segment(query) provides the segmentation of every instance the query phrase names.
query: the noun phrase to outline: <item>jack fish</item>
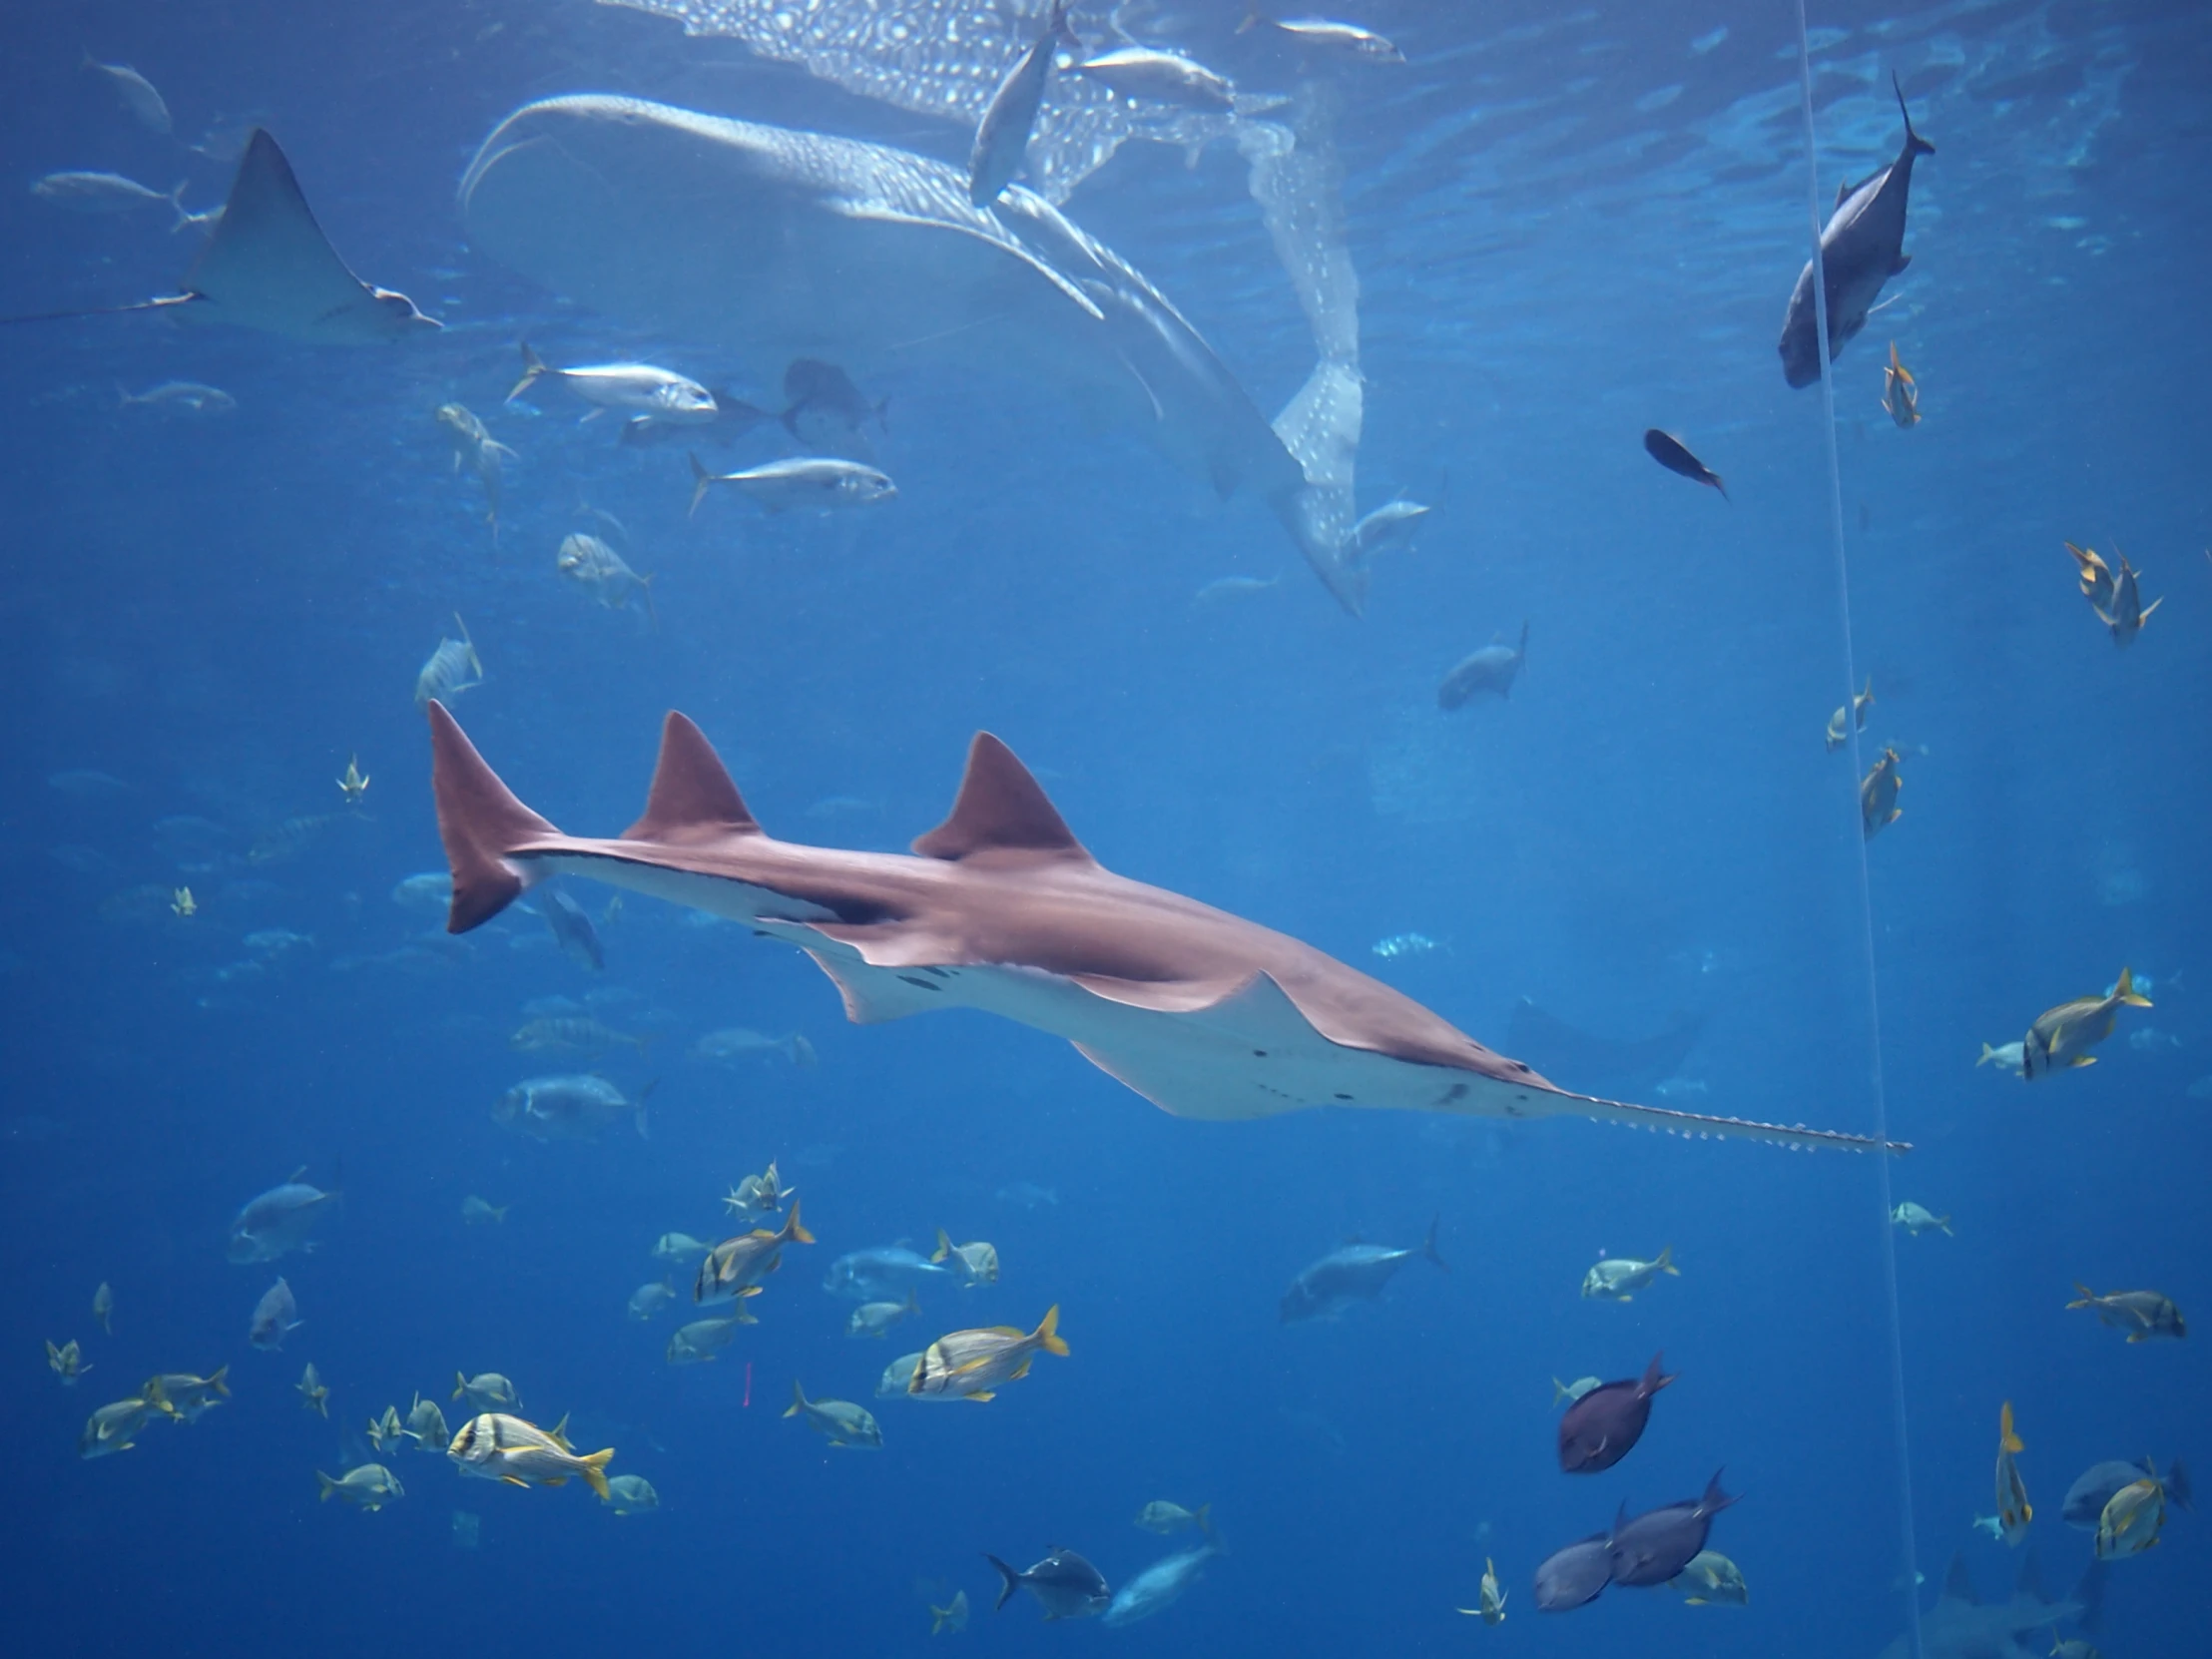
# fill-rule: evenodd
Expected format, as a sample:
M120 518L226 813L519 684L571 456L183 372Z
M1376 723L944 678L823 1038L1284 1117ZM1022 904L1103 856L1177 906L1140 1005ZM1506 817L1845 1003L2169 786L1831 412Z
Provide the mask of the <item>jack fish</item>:
M1903 250L1913 166L1919 156L1935 153L1935 147L1915 132L1895 74L1892 82L1907 129L1897 161L1854 188L1847 181L1820 239L1831 361L1863 329L1869 313L1889 277L1903 273L1912 260ZM1779 344L1787 383L1797 389L1817 382L1821 374L1813 261L1808 261L1792 292Z

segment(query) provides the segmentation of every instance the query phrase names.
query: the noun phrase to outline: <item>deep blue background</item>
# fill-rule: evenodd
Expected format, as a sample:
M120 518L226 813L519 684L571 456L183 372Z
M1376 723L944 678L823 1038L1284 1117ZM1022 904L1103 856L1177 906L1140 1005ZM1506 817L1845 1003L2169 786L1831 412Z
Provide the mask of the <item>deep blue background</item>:
M723 363L653 332L653 318L592 318L461 245L451 185L477 142L515 104L571 90L631 91L960 155L966 137L752 64L731 44L582 4L79 6L11 16L0 61L0 313L167 290L191 250L159 218L76 220L31 196L54 168L116 168L205 207L229 174L133 128L76 67L80 45L148 73L184 137L222 114L266 118L328 230L370 279L405 289L452 326L403 353L308 350L139 318L11 331L0 341L0 1172L5 1172L12 1638L77 1651L919 1651L923 1592L959 1583L981 1645L1456 1653L1485 1553L1515 1597L1501 1637L1530 1652L1871 1655L1905 1623L1895 1344L1902 1345L1915 1563L1933 1581L1961 1546L1992 1593L2014 1564L1968 1518L1988 1507L1999 1400L2014 1401L2045 1578L2068 1583L2088 1550L2055 1518L2064 1485L2088 1462L2199 1453L2195 1344L2132 1347L2061 1307L2073 1282L2153 1286L2203 1308L2211 574L2201 190L2208 49L2201 8L1996 5L1952 17L1824 8L1817 198L1895 152L1889 69L1939 153L1921 165L1901 296L1839 364L1834 480L1818 394L1783 385L1772 336L1801 259L1809 203L1792 13L1382 3L1362 12L1414 63L1345 78L1352 251L1364 275L1365 505L1402 490L1438 506L1359 624L1340 614L1250 503L1202 500L1124 434L1100 433L987 363L875 386L900 501L862 521L770 521L733 501L686 520L681 453L499 408L524 330L559 361L646 352L770 399L779 363ZM577 832L619 830L643 799L656 721L693 714L773 831L889 849L936 822L968 735L988 726L1043 774L1069 822L1108 865L1246 913L1376 971L1489 1042L1516 995L1603 1030L1654 1029L1675 1008L1711 1014L1688 1105L1873 1132L1885 1090L1890 1132L1918 1144L1884 1171L1562 1123L1313 1115L1226 1126L1157 1113L1054 1041L977 1015L848 1028L809 963L637 900L606 930L614 1024L668 1031L652 1135L592 1149L511 1139L487 1117L501 1089L542 1066L505 1038L529 998L595 987L527 924L392 962L426 923L385 896L438 861L412 674L458 609L490 672L458 713L526 800ZM994 1239L1000 1288L928 1302L929 1324L1027 1324L1057 1301L1072 1348L984 1410L885 1403L880 1453L841 1453L775 1415L798 1380L873 1405L874 1345L816 1286L841 1250L903 1238ZM1311 348L1235 161L1132 146L1068 210L1156 278L1272 409L1297 388ZM316 1503L371 1413L498 1369L542 1420L571 1412L665 1508L617 1521L577 1489L515 1493L398 1456L406 1500L373 1517ZM799 1251L716 1365L678 1371L622 1310L654 1239L714 1230L728 1181L782 1157L822 1246ZM1525 1585L1547 1550L1640 1506L1695 1493L1717 1463L1744 1499L1714 1541L1744 1565L1747 1611L1618 1592L1571 1618L1539 1618ZM1128 1521L1146 1500L1212 1501L1234 1552L1159 1620L1128 1633L990 1617L984 1548L1021 1561L1068 1543L1118 1582L1167 1551ZM345 1213L323 1248L286 1261L307 1324L280 1357L249 1351L264 1271L229 1266L231 1215L306 1163ZM1606 1476L1570 1482L1552 1466L1548 1378L1632 1374L1662 1345L1682 1379L1644 1445ZM2155 982L2088 1071L2026 1086L1973 1069L2044 1006L2106 985L2124 960ZM1281 1328L1277 1299L1303 1265L1351 1234L1411 1243L1433 1212L1452 1273L1414 1266L1337 1327ZM84 1413L148 1374L231 1362L237 1398L191 1429L152 1426L129 1454L82 1463ZM2186 1652L2189 1586L2205 1570L2200 1520L2116 1571L2103 1647ZM586 604L552 571L580 502L614 513L655 578L663 628ZM1857 671L1879 705L1865 736L1908 749L1905 819L1864 848L1852 763L1818 733ZM2076 595L2061 538L2128 553L2168 598L2123 656ZM520 450L496 555L428 411L458 397ZM1443 717L1432 689L1464 652L1529 618L1529 664L1510 702ZM1684 1272L1626 1308L1574 1294L1600 1249L1646 1256L1670 1241ZM248 864L274 826L336 808L349 753L374 776L367 806L294 858ZM685 1059L718 1026L809 1034L820 1069ZM1636 451L1646 425L1682 430L1727 475L1735 506L1665 476ZM116 409L113 385L221 384L237 412L202 422ZM1927 420L1899 433L1876 406L1886 341L1920 374ZM1895 1311L1882 1204L1899 1196L1955 1216L1956 1237L1897 1240ZM1174 37L1267 85L1224 3ZM280 970L221 977L265 927L312 937ZM40 1340L78 1337L98 1370L68 1392L39 1364ZM1282 573L1278 588L1210 610L1189 596L1214 577ZM287 1390L310 1358L333 1389L326 1427ZM211 853L153 825L189 813L218 825ZM1369 947L1410 929L1445 948L1386 963ZM104 798L50 786L97 767L130 788ZM189 878L204 903L178 923L158 899ZM1058 1190L1025 1211L993 1195L1017 1180ZM86 1308L105 1278L118 1296L113 1339ZM455 1548L450 1516L482 1517L476 1552ZM473 1191L513 1214L468 1230Z

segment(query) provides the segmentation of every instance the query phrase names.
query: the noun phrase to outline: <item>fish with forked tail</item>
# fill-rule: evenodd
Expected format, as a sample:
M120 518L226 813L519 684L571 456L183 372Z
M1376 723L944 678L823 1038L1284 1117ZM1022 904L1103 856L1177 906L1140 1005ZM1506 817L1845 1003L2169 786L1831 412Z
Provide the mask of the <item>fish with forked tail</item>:
M1721 476L1709 468L1676 436L1657 428L1650 428L1643 435L1643 445L1649 455L1667 470L1717 490L1725 501L1729 499Z
M1440 1270L1449 1270L1436 1248L1437 1222L1433 1218L1420 1246L1399 1249L1354 1241L1305 1268L1282 1299L1279 1312L1283 1324L1337 1319L1357 1301L1375 1301L1404 1262L1418 1255Z
M1825 307L1830 361L1861 331L1887 280L1905 271L1912 258L1903 252L1913 168L1917 157L1934 154L1936 148L1915 131L1895 73L1892 83L1906 127L1904 144L1895 162L1855 187L1846 182L1819 240L1823 294L1814 294L1815 262L1809 260L1800 274L1790 299L1778 347L1789 386L1802 389L1821 378L1820 311Z

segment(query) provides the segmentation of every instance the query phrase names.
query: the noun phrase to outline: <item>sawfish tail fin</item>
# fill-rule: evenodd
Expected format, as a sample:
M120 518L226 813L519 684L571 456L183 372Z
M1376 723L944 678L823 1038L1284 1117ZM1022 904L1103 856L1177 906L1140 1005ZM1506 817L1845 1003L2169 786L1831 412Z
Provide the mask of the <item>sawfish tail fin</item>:
M1914 128L1911 116L1902 92L1902 87L1897 74L1893 70L1893 86L1905 121L1907 154L1915 156L1936 154L1936 147L1920 135Z
M434 804L440 833L453 880L447 931L458 934L470 930L499 913L524 890L526 882L504 855L523 841L560 833L554 826L522 804L489 768L441 702L434 699L426 705L432 740Z

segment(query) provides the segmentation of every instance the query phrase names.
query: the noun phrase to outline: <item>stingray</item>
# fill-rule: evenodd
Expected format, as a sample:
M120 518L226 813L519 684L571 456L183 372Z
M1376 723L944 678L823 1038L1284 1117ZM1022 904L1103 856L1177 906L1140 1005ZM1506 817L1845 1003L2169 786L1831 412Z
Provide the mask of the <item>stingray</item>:
M224 209L178 292L128 304L0 319L17 323L163 309L188 320L232 324L311 343L374 343L442 325L420 312L406 295L362 282L335 252L319 228L283 153L268 132L257 129L251 135Z
M1246 1120L1316 1105L1379 1107L1514 1118L1567 1114L1688 1134L1742 1137L1798 1148L1872 1149L1879 1143L1855 1135L1628 1104L1558 1089L1521 1062L1493 1053L1412 999L1295 939L1183 896L1106 871L1074 836L1031 775L998 738L977 734L950 817L914 841L912 855L813 847L771 838L753 817L703 734L683 715L670 713L643 816L617 838L567 836L509 793L440 703L429 704L436 814L454 882L447 928L462 933L492 918L533 882L558 874L581 875L726 917L807 952L837 986L851 1020L867 1024L945 1007L979 1008L1070 1040L1087 1060L1173 1115Z
M1226 497L1247 487L1266 500L1331 592L1356 615L1363 606L1369 572L1331 531L1304 468L1205 338L1144 276L1030 190L1010 186L990 209L973 206L964 172L933 159L873 143L723 118L624 97L593 95L544 99L513 112L483 143L459 186L460 207L471 244L560 294L636 324L680 332L758 360L833 359L863 381L913 363L987 363L1020 380L1059 388L1100 421L1129 426Z

